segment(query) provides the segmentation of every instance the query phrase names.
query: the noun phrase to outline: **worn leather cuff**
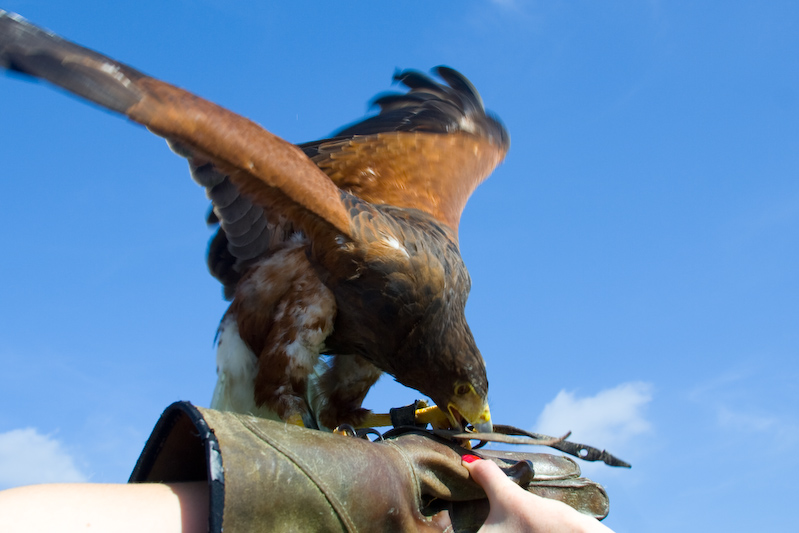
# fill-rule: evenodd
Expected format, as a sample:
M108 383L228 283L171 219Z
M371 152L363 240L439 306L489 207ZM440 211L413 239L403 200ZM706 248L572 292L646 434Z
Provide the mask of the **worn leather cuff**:
M608 500L603 488L595 483L579 477L579 469L572 459L546 454L469 450L420 430L378 442L323 432L254 417L196 407L186 402L178 402L167 408L152 433L131 476L129 482L171 482L206 481L209 487L209 532L343 531L347 532L436 530L436 523L429 517L440 510L449 510L454 532L476 531L488 515L488 503L481 488L470 479L459 458L466 453L475 453L498 463L518 484L542 496L562 500L585 513L601 518L607 514Z

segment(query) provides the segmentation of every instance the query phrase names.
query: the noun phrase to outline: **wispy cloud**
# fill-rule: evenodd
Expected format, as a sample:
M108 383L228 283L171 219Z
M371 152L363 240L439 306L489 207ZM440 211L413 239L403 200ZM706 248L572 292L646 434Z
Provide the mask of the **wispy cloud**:
M652 399L652 385L644 382L628 382L609 389L605 389L592 396L579 397L575 392L561 390L554 399L545 406L536 424L536 431L552 435L559 435L572 430L571 440L614 451L621 449L635 436L649 432L652 426L645 416L646 407Z
M688 397L698 411L708 414L718 430L738 437L745 436L750 439L759 439L766 447L779 453L794 449L799 442L799 418L791 407L795 402L791 402L795 395L785 393L787 383L796 377L790 371L776 376L766 373L761 365L750 363L740 363L718 375L699 384L689 391Z
M71 455L66 451L60 441L48 435L41 434L34 428L30 428L16 429L0 434L0 489L4 489L23 485L39 483L74 482L87 482L87 476L80 471Z

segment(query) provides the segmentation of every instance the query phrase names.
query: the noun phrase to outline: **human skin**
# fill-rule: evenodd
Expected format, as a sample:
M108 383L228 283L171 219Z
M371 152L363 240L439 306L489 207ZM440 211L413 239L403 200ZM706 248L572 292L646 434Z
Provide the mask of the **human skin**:
M208 509L208 488L205 482L188 483L84 484L56 484L34 485L0 491L0 531L11 533L57 531L65 533L84 532L88 530L118 533L145 531L155 533L179 532L190 533L207 531ZM514 483L492 462L466 455L463 462L474 481L481 485L489 498L490 511L481 533L517 532L550 533L613 533L610 529L594 519L578 512L562 502L542 498L524 490ZM445 530L445 520L435 522L435 527Z
M492 461L482 460L472 455L465 455L462 461L474 481L481 485L488 497L490 505L490 512L479 533L521 532L542 533L614 533L610 529L595 519L578 512L571 507L559 501L542 498L523 489L511 481Z
M123 532L144 531L155 533L178 532L190 533L207 531L208 515L208 491L206 482L191 483L91 484L50 484L26 486L0 491L0 530L9 533L56 531L63 533L94 531L119 533Z

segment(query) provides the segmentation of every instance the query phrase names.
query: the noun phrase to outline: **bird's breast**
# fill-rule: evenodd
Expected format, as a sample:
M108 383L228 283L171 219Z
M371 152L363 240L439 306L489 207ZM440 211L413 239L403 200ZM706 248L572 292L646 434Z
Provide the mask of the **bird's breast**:
M378 206L366 216L356 218L356 225L362 238L351 251L348 261L341 262L349 268L349 272L331 272L327 283L336 298L337 314L333 333L326 343L332 353L356 353L369 359L382 368L390 367L397 354L414 348L406 346L410 333L422 323L429 322L432 314L451 307L457 313L462 313L469 290L468 274L449 230L424 213L387 206Z

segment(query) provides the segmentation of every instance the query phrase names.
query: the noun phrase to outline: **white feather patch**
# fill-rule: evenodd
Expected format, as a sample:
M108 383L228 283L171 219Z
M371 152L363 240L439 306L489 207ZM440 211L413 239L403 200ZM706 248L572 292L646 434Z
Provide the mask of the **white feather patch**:
M264 406L260 407L255 405L254 396L254 381L257 371L257 359L255 355L240 338L237 324L234 317L226 317L221 325L217 351L217 372L218 378L211 402L211 408L223 411L230 411L239 413L250 414L264 418L280 420L276 414Z

